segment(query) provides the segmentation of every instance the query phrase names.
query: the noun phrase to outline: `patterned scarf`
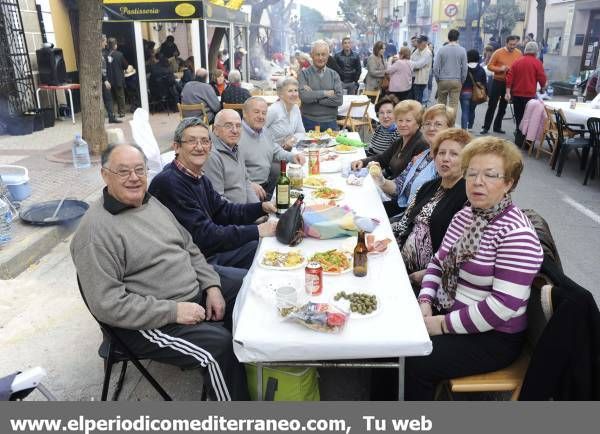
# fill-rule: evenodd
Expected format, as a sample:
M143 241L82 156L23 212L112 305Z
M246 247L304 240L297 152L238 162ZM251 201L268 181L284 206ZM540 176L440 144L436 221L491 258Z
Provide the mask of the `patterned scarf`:
M511 196L508 193L498 204L491 208L485 209L472 208L473 219L470 225L464 228L463 234L454 244L441 264L442 272L441 284L436 294L435 305L440 310L446 310L452 307L455 300L458 278L461 265L474 257L478 250L483 233L486 227L490 221L512 204Z

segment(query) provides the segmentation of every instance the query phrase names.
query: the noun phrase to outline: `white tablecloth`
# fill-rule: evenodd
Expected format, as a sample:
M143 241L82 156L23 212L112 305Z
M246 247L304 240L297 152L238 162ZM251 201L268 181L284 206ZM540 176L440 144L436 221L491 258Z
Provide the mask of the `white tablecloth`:
M342 116L345 117L347 113L350 106L351 102L361 102L368 101L369 97L365 95L343 95L343 104L338 107L338 116ZM368 114L371 119L378 121L377 114L376 116L374 104L370 103L368 110ZM362 117L364 112L364 108L356 108L358 109L353 109L352 116L358 118Z
M569 108L569 102L544 101L546 106L556 109L562 109L564 113L567 123L583 124L587 129L587 119L594 117L600 118L600 109L593 109L589 103L578 103L575 109Z
M369 257L367 277L358 278L351 273L334 276L324 276L324 294L312 300L327 302L339 291L353 292L360 291L375 293L379 299L380 306L376 314L367 318L351 318L342 332L338 334L319 333L294 322L282 321L274 304L274 296L267 286L289 281L304 288L304 268L293 271L275 271L262 269L258 263L267 249L289 249L274 238L265 238L261 242L253 265L246 278L238 296L234 312L234 350L240 362L297 361L374 358L426 355L431 352L432 346L406 272L397 244L393 240L385 254L375 257ZM359 216L376 217L382 222L374 233L378 238L387 237L393 239L391 228L372 180L368 177L362 187L348 186L339 173L322 176L330 180L330 185L345 190L345 196L339 203L349 205ZM353 242L346 238L327 240L305 239L298 247L308 256L317 251L346 246L353 247ZM342 156L344 160L353 160L365 154L361 149L356 153ZM310 190L305 189L305 195L310 202Z

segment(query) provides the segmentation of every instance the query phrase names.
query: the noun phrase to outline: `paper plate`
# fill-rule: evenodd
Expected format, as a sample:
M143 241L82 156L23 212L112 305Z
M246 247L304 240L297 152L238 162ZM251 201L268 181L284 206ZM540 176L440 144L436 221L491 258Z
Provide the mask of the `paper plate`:
M350 318L355 319L365 319L373 317L379 314L382 309L382 305L379 297L375 294L371 292L367 291L362 291L357 289L355 290L344 291L348 294L353 293L361 293L371 295L375 295L377 302L377 309L369 314L361 314L357 312L351 312L350 306L350 302L345 299L335 300L335 293L331 298L330 303L344 311L350 312ZM341 291L337 291L336 294L339 292Z
M339 201L343 199L345 195L346 194L342 191L336 198L328 198L320 197L316 196L317 190L314 190L312 194L312 198L317 200L321 200L330 201L330 200Z
M262 256L258 263L261 268L272 270L283 271L287 271L294 270L305 267L307 263L307 257L302 253L300 253L304 259L301 263L291 266L287 267L281 266L273 266L264 264L263 261L267 252L265 252ZM283 251L277 251L283 253L290 253Z
M348 273L352 271L353 269L353 254L349 251L343 251L349 259L350 265L347 269L345 269L340 272L332 272L323 270L323 274L326 275L330 275L334 276ZM322 252L315 252L315 254L318 253L324 253Z
M354 149L342 150L335 149L335 152L341 154L349 154L354 153L358 151L358 148L352 148Z
M323 178L316 176L312 177L314 178L321 179L324 181L325 181L323 185L316 186L312 185L308 185L305 181L310 178L304 178L303 181L303 188L313 189L317 189L328 186L327 185L327 180Z

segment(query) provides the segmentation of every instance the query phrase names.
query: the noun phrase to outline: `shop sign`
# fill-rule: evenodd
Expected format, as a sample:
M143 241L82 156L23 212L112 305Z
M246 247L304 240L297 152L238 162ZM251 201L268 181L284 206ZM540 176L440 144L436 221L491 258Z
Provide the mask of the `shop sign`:
M154 21L177 20L195 19L202 18L202 1L190 1L158 2L136 3L108 3L103 5L104 21Z

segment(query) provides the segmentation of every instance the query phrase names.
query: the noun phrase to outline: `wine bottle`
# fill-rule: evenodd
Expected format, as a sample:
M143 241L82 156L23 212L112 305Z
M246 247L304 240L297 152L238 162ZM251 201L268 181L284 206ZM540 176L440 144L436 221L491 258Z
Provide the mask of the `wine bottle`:
M277 181L276 188L276 206L278 214L283 214L289 208L290 204L290 185L291 183L289 178L286 174L286 161L281 159L280 164L280 174Z
M356 245L354 249L353 262L353 271L354 275L358 277L362 277L366 276L367 272L367 256L368 250L365 241L365 232L361 230L358 234L358 240Z

